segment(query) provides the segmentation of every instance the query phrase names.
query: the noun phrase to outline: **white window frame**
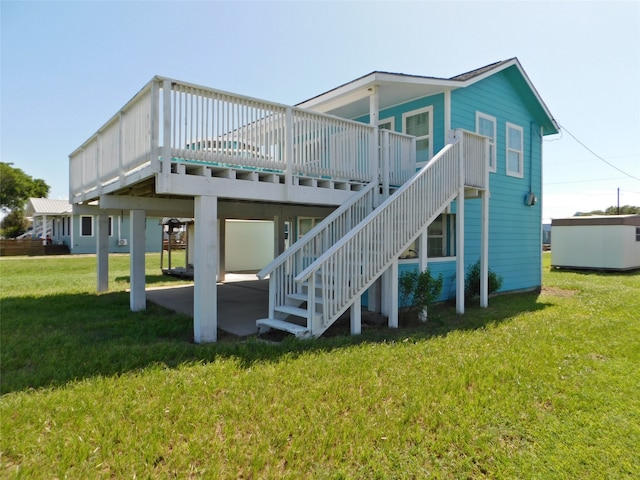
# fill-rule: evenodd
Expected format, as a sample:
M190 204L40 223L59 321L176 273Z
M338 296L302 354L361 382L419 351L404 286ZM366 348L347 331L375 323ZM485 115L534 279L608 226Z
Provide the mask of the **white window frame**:
M427 161L421 162L417 162L416 165L418 169L423 167L433 156L433 123L434 125L433 106L431 105L429 106L403 113L402 118L402 132L407 134L406 123L407 118L427 112L429 113L429 133L420 137L416 137L416 143L421 140L428 139L429 141L428 157Z
M84 215L80 216L80 223L79 227L81 237L93 237L94 235L94 217L92 216L87 215ZM91 233L88 235L85 234L83 230L83 219L85 218L89 218L90 220L91 229Z
M390 130L395 132L395 117L389 117L378 121L378 128L380 128L380 125L387 123L390 123Z
M495 117L476 111L476 133L481 134L480 129L480 120L483 119L492 123L493 125L493 138L489 137L490 139L490 146L489 171L496 173L497 157L496 145L497 133L497 121Z
M442 213L438 218L441 218L442 224L442 234L435 235L429 233L429 227L427 230L427 247L428 249L429 239L433 239L438 238L442 240L442 255L436 256L431 256L427 254L428 262L437 261L443 261L450 260L455 257L454 247L455 245L455 214ZM416 239L400 256L400 260L403 260L415 262L419 257L420 249L420 242Z
M300 225L302 220L310 220L311 222L311 227L309 231L319 224L323 219L322 217L317 217L299 216L301 217L297 217L296 221L297 225L297 240L298 240L305 236L308 232L304 234L301 234L301 229Z
M506 152L505 159L506 175L520 178L524 178L524 132L522 127L508 122L505 123L505 146ZM520 151L509 147L509 133L510 129L519 131L521 140ZM514 171L509 169L509 152L515 152L519 154L519 171Z

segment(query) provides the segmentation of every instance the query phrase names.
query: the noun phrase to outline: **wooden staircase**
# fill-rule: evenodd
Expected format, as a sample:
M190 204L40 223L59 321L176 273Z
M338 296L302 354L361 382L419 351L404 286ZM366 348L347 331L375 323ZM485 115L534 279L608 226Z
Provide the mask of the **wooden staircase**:
M351 306L359 307L361 295L382 275L426 228L465 189L487 189L487 150L484 138L470 132L456 130L450 141L430 162L383 202L377 206L381 185L372 184L338 209L258 274L259 279L270 276L269 317L256 322L260 334L275 328L302 338L320 336Z

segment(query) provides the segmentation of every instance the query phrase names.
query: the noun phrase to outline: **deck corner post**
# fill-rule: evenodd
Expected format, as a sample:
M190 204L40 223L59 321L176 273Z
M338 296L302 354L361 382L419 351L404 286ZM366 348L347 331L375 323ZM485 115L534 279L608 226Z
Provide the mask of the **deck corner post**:
M370 166L371 182L380 182L380 174L379 170L380 166L378 129L379 119L379 87L376 85L371 88L371 93L369 97L369 107L371 131L371 164Z
M131 311L140 311L146 309L145 274L145 235L146 213L144 210L130 210L130 234L131 238L130 245L130 307Z
M170 188L171 158L171 99L172 85L170 80L164 79L162 85L163 94L162 125L162 145L160 148L161 159L153 159L153 161L160 161L159 173L157 176L157 188L159 192L168 192Z
M458 145L459 151L459 176L458 193L456 199L456 313L463 314L465 309L464 300L465 268L465 259L464 251L465 245L464 240L464 227L465 223L464 218L465 213L464 180L465 176L464 161L464 139L461 138ZM461 133L456 129L456 137Z
M287 107L285 114L285 127L284 138L285 146L284 151L285 159L285 184L287 188L291 188L293 184L293 179L294 147L293 143L294 139L293 130L293 111L292 107Z
M194 256L194 263L196 267L194 271L194 318L193 323L195 343L209 343L217 341L217 287L216 276L218 272L218 250L219 244L218 231L217 196L195 196L194 207L195 229Z
M486 189L481 191L481 200L482 204L481 209L481 245L480 268L481 272L480 277L480 306L485 309L488 305L488 255L489 233L489 191Z
M383 199L388 199L390 192L390 145L389 132L385 130L381 132L382 141L379 148L380 154L381 171L382 179L381 179L383 195Z

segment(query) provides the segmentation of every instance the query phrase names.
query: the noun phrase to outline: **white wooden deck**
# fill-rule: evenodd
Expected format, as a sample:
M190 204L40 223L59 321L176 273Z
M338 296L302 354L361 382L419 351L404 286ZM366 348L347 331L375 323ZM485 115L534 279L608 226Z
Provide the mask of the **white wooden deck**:
M369 182L379 181L379 172L384 172L383 184L400 185L415 173L415 139L405 135L389 132L385 143L387 164L380 165L381 134L373 126L159 77L155 77L130 101L91 137L70 155L70 199L75 204L97 200L103 195L133 192L137 196L158 196L177 195L189 197L200 194L228 198L296 203L338 205Z
M483 302L486 306L488 183L488 144L485 138L470 132L456 131L445 148L416 176L416 138L356 122L156 76L99 130L70 155L70 198L76 212L84 209L97 215L97 291L108 289L107 217L109 209L128 210L131 223L131 285L130 304L132 311L146 309L144 247L145 215L193 217L195 222L194 259L194 339L197 343L217 341L217 277L224 248L218 225L218 218L252 218L248 212L270 204L277 245L283 245L285 205L301 208L341 207L304 238L305 247L295 246L272 266L268 328L281 328L283 318L293 313L307 319L306 331L292 327L298 335L320 335L343 311L352 310L352 333L360 332L360 294L380 280L385 285L382 310L389 316L389 327L397 326L397 294L398 256L414 239L426 239L426 227L452 200L457 199L457 291L464 292L464 198L470 190L482 198L483 243L481 261L483 272ZM245 217L231 217L223 211L230 202L239 202L233 212L247 212ZM465 310L460 293L457 309ZM425 253L419 268L427 266Z

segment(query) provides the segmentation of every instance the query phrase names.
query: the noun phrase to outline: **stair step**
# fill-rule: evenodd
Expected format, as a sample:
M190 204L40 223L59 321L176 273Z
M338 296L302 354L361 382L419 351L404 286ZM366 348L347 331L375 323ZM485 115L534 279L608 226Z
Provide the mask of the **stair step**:
M276 319L266 318L255 321L258 328L259 333L263 333L271 329L274 329L287 332L301 338L308 337L312 334L307 327L298 325L297 324Z
M309 313L307 309L304 309L292 306L286 305L275 306L274 310L278 312L284 313L288 315L292 315L303 318L307 319L309 317Z
M308 301L308 295L304 293L291 293L293 294L288 294L287 297L288 298L295 300L304 302ZM315 303L319 304L322 303L322 297L320 297L316 296L314 299Z

